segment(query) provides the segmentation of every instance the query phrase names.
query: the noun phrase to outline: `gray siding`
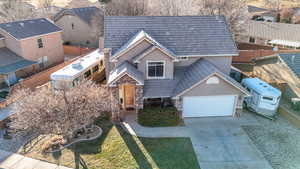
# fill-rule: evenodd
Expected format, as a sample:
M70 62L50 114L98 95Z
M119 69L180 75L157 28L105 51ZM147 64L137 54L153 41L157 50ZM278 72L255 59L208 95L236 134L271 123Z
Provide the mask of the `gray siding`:
M158 49L156 49L140 60L140 63L138 65L138 70L139 70L144 73L146 79L147 77L147 61L165 61L165 79L173 79L174 69L174 64L171 58L165 54L163 53Z
M216 57L205 57L205 59L209 61L213 64L221 71L227 75L231 74L230 73L231 68L232 58L231 56L220 56Z
M145 40L139 43L139 44L128 51L118 58L118 63L117 61L116 66L121 64L125 61L127 61L132 62L132 58L138 55L146 49L150 47L152 45L147 41Z

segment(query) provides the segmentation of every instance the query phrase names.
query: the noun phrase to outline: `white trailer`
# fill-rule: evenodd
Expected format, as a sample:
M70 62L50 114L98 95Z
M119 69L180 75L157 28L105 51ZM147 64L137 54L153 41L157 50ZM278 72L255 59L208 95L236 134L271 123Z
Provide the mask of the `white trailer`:
M281 91L273 87L267 83L263 81L258 78L247 78L242 80L242 85L250 92L252 96L250 97L245 98L244 103L244 107L248 108L253 111L257 112L259 114L272 118L277 112L281 96Z
M79 83L81 81L86 79L90 79L95 75L100 72L103 71L104 67L104 57L103 52L100 52L100 50L96 50L80 58L74 62L67 66L51 74L50 79L51 77L51 86L55 89L63 89L72 87Z

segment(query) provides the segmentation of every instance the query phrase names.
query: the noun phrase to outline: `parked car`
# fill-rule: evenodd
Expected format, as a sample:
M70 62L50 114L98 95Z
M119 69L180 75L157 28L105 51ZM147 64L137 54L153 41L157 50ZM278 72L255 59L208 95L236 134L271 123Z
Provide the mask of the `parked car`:
M280 101L281 95L281 91L273 87L267 83L263 81L258 78L247 78L242 80L242 85L250 92L252 96L250 97L245 98L244 103L244 107L245 107L253 111L270 118L273 118L277 111Z

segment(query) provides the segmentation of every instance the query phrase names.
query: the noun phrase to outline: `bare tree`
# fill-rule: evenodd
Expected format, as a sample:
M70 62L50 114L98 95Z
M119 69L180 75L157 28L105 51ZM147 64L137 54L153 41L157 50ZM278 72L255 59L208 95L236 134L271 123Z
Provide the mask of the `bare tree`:
M186 1L178 0L158 0L157 3L161 5L158 7L154 7L149 11L154 11L157 9L159 9L159 14L165 16L173 16L192 15L196 15L197 13L196 8L197 10L196 4L196 0L184 0ZM155 12L151 14L155 16Z
M34 13L35 7L30 4L21 0L5 0L7 1L0 2L0 22L8 22L26 19L33 18L34 18L35 14Z
M250 16L247 9L247 5L245 1L246 0L198 0L199 12L200 15L224 15L226 18L228 23L229 23L231 31L236 34L238 34L243 31L245 30L244 26L246 22L249 18Z
M148 0L111 0L105 4L105 11L106 15L113 16L134 16L145 15L147 14Z
M34 132L38 134L54 134L63 136L67 141L74 137L74 133L80 129L84 129L88 125L92 124L95 119L101 115L101 113L110 111L111 107L110 102L111 95L107 87L97 85L89 81L68 90L54 91L52 89L44 88L35 91L25 90L21 90L16 92L13 97L18 99L16 100L14 108L15 113L12 119L11 127L17 131L27 131Z
M38 0L37 4L38 8L41 13L37 15L39 15L43 17L51 17L53 14L53 12L51 11L54 4L54 0Z

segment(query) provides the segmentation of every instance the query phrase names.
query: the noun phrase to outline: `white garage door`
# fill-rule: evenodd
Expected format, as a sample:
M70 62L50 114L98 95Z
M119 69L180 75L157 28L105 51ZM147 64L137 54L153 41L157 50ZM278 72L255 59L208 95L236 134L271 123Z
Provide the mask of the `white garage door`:
M235 108L235 96L229 95L231 96L226 95L228 96L209 96L189 97L184 97L183 100L183 117L199 117L218 116L232 116L234 112Z

